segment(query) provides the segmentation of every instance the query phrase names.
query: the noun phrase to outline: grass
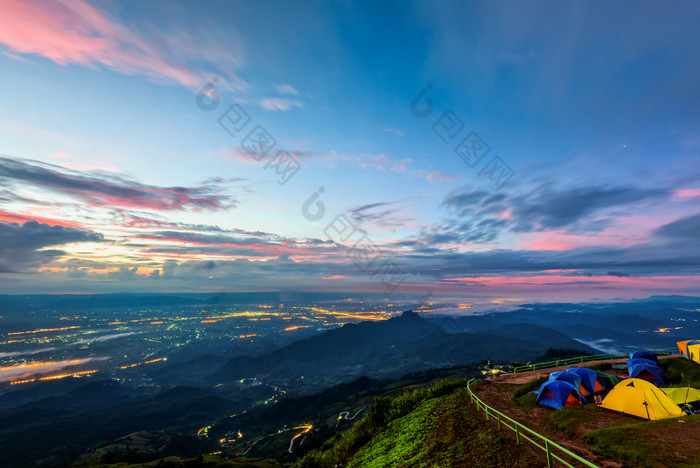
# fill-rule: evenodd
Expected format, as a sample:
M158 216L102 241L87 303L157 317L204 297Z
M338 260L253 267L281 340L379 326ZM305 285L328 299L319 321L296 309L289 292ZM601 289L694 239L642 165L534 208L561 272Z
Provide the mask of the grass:
M690 384L691 387L696 388L700 388L700 365L696 363L683 358L668 358L660 361L660 364L664 371L664 376L668 386L682 386Z
M321 467L336 466L359 467L388 467L395 466L430 467L457 466L506 466L523 467L534 466L539 463L532 454L517 446L512 438L498 431L497 427L484 421L483 414L476 410L465 387L466 381L443 381L432 386L405 393L395 398L378 398L364 419L356 424L351 430L333 437L319 449L310 452L294 465L298 467Z
M462 389L449 396L427 401L411 413L393 422L367 445L360 449L350 461L348 467L366 467L370 468L407 466L416 467L470 466L477 467L508 466L519 467L535 466L539 463L530 453L519 448L512 439L497 430L495 425L485 423L481 414L474 409L466 390Z
M677 466L696 467L700 466L700 452L697 445L697 436L700 426L700 415L692 415L681 418L673 418L664 420L643 422L618 426L611 426L586 433L580 438L583 442L592 445L595 452L613 460L619 461L626 465L631 465L645 467Z
M350 430L337 434L327 441L320 449L312 451L297 462L297 466L306 467L322 467L340 464L345 465L352 455L379 433L386 429L392 421L399 419L413 411L426 401L446 395L466 386L467 379L446 379L429 386L413 390L407 390L397 397L391 398L377 398L364 418Z
M537 395L530 393L526 394L514 399L517 404L525 410L530 411L536 407L537 403L536 398L537 400Z
M549 417L549 423L557 430L565 434L570 436L575 434L580 424L586 422L592 421L597 418L597 414L601 411L596 405L589 404L579 407L565 407L555 410Z
M533 410L536 406L536 395L531 392L539 389L543 382L547 381L549 379L545 376L534 379L529 382L518 387L514 393L513 398L517 405L528 411Z
M647 438L638 430L640 426L645 425L650 423L641 423L639 424L620 426L614 426L589 432L583 435L581 439L584 442L595 446L595 451L607 457L639 466L648 467L653 467L657 466L654 461L654 451Z
M407 415L391 422L385 431L379 434L368 446L361 448L351 460L347 467L365 466L371 468L396 465L402 462L409 466L419 466L418 459L422 451L421 445L427 439L428 433L433 426L432 413L440 399L436 398L422 403L419 407Z
M274 460L252 459L241 458L236 460L225 460L219 456L211 455L204 455L194 458L168 457L145 463L105 463L95 459L88 460L74 464L73 468L124 468L128 467L133 468L215 468L219 467L236 468L282 468L284 465Z
M534 379L529 382L518 387L513 396L513 400L521 407L529 411L535 408L536 404L536 395L529 392L538 390L542 384L544 382L548 380L548 378L543 376L539 378Z
M517 399L533 391L538 391L542 384L548 380L548 376L543 376L538 378L534 379L529 382L518 387L513 396L513 399Z

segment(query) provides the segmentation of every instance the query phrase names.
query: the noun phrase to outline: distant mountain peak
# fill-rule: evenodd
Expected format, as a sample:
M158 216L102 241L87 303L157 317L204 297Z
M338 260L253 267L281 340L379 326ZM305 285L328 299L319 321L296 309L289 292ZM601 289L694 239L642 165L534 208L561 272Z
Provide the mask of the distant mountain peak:
M420 316L412 310L405 310L407 311L403 311L400 317L406 319L420 319Z

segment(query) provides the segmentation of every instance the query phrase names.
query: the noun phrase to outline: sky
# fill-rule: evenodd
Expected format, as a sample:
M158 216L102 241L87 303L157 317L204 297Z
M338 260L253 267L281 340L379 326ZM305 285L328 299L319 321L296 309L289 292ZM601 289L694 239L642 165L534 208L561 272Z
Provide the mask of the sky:
M140 2L4 0L0 30L0 294L205 291L325 291L464 296L499 301L579 301L638 298L661 294L700 295L700 78L700 5L695 2L616 2L608 4L573 2L414 2L276 1Z

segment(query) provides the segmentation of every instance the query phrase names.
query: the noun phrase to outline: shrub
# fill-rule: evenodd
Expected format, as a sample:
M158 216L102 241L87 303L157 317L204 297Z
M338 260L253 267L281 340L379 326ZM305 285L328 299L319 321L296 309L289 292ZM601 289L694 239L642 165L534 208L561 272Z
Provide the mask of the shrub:
M311 451L298 461L296 466L311 468L315 467L341 465L346 463L357 451L377 434L385 429L393 421L399 419L415 410L425 401L449 394L460 388L466 387L467 379L446 379L427 387L410 391L406 390L400 395L394 398L384 397L377 398L365 417L351 429L341 434L337 434L330 439L321 447L320 451Z
M689 385L695 388L700 388L700 365L694 362L681 358L668 358L660 361L660 365L664 370L664 374L667 384L674 385Z

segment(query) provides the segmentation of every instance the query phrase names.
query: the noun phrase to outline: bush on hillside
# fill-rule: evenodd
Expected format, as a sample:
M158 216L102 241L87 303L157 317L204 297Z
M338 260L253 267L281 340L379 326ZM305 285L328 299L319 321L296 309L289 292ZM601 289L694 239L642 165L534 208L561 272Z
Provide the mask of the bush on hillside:
M411 391L406 389L401 395L394 398L383 397L377 398L365 417L350 430L333 436L319 450L311 451L296 463L298 467L320 467L331 466L344 463L374 436L383 430L392 422L410 413L418 407L422 402L449 394L460 388L466 387L467 379L446 379L429 386Z
M660 364L664 371L664 376L668 386L680 386L689 385L694 388L700 388L700 365L692 361L682 358L669 358L660 360Z

